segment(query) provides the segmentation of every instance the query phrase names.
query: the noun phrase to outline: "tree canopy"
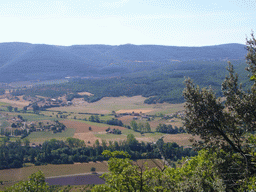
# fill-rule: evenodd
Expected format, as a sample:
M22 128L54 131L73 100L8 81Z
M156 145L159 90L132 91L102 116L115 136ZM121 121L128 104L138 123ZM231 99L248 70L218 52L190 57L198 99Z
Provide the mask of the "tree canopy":
M234 71L232 64L230 62L227 69L229 73L222 84L222 91L225 99L217 98L211 88L206 89L206 88L201 89L192 82L189 78L185 80L186 87L183 93L186 102L185 106L186 110L185 123L185 128L189 133L200 136L201 141L194 141L194 145L200 149L204 148L213 149L217 152L223 149L226 153L225 160L229 159L227 164L220 163L220 171L227 186L232 189L235 188L245 182L249 178L255 176L256 172L255 162L256 158L252 144L248 141L249 134L253 134L256 130L256 82L254 78L256 70L256 53L255 51L256 41L252 33L252 39L247 40L247 47L248 53L246 58L249 65L250 66L246 69L253 74L250 79L254 81L250 89L246 91L242 89L242 85L238 83L238 76Z
M104 175L106 182L104 185L99 185L94 187L93 191L196 191L254 191L256 187L256 137L255 135L256 127L256 40L252 33L252 39L247 40L247 62L249 66L247 69L252 74L250 79L252 84L249 90L243 90L241 85L238 82L238 76L234 71L233 67L230 62L227 69L229 73L222 84L222 91L225 98L217 98L211 87L201 89L192 82L189 78L185 80L186 87L183 93L186 102L185 106L186 112L184 125L188 133L200 136L200 140L194 140L194 145L199 152L198 156L181 160L182 165L176 168L167 167L150 169L146 166L137 166L133 164L126 152L113 152L107 151L103 154L110 156L109 163L109 173ZM157 142L158 148L161 148L161 140Z

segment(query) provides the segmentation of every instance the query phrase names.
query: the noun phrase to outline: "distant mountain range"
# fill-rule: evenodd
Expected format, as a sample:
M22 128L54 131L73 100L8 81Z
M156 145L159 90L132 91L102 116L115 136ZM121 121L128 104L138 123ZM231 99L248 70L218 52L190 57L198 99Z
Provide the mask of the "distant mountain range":
M239 60L244 60L246 54L245 45L239 44L227 44L211 46L197 47L183 47L171 46L149 45L136 45L128 44L116 46L106 45L84 45L62 46L13 42L14 43L0 43L0 82L8 82L32 80L46 80L63 78L68 76L73 77L101 77L123 75L135 72L149 70L153 70L163 66L167 66L179 62L183 63L191 60L202 61Z

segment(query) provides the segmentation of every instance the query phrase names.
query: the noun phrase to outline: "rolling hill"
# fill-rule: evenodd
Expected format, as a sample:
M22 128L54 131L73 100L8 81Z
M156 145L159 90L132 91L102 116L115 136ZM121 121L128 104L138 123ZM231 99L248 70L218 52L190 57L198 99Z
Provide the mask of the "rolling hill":
M116 46L106 45L84 45L62 46L13 42L14 43L0 43L0 82L8 82L32 80L39 80L59 79L68 76L77 77L96 77L117 76L124 75L128 73L153 70L175 64L179 61L181 65L188 61L212 61L235 60L244 60L246 52L243 44L226 44L213 46L199 47L181 47L171 46L149 45L136 45L128 44Z

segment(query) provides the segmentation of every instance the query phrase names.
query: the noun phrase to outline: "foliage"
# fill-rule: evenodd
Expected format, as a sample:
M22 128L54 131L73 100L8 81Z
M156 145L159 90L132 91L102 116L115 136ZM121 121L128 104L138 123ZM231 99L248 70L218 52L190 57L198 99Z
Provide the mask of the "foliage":
M107 133L118 134L122 134L122 132L118 129L114 129L116 128L112 129L108 128L106 130Z
M238 75L234 73L233 67L230 62L227 69L229 73L222 84L222 90L225 97L225 102L223 102L219 99L217 99L211 88L207 89L204 88L200 90L199 86L195 86L190 79L186 79L186 88L183 94L187 102L185 106L186 110L185 123L186 130L190 133L195 134L200 136L203 142L195 141L194 145L199 148L207 148L215 151L222 150L227 154L223 156L223 160L229 162L223 166L220 163L218 169L220 174L221 174L227 188L234 190L239 188L245 182L256 174L256 168L254 163L256 160L256 155L251 153L253 149L250 145L248 139L248 134L256 132L255 121L256 123L256 80L248 91L244 91L241 86L238 85ZM247 58L249 65L248 70L254 74L256 73L255 46L256 41L252 35L252 40L247 40L247 45L248 53Z
M47 192L54 191L54 188L52 188L45 182L45 178L42 172L40 171L36 173L35 173L30 176L28 181L21 181L18 183L6 189L5 192L18 192L22 191L37 192Z
M95 122L100 123L100 119L98 115L91 115L88 120L92 122Z
M225 71L226 61L186 61L186 62L162 64L160 68L156 70L154 69L147 71L143 71L120 77L106 78L84 79L74 78L65 83L50 85L43 85L33 86L32 88L18 89L10 93L14 96L19 95L33 96L40 95L42 96L56 98L56 97L66 95L68 100L82 96L77 93L86 91L94 94L90 96L83 96L85 101L90 102L95 102L105 97L133 96L140 95L147 98L144 102L148 104L168 102L169 103L179 103L184 102L184 98L182 96L182 91L184 87L183 81L184 75L188 76L194 79L195 82L201 86L206 86L211 85L216 91L218 96L222 95L220 87L222 81L225 77ZM245 60L240 60L238 61L234 61L235 67L239 70L245 67ZM244 73L243 76L242 81L244 81L246 76ZM145 66L141 68L145 70ZM149 69L147 65L146 69Z
M80 147L84 147L85 145L84 141L80 140L76 138L72 138L70 137L66 139L66 141L67 145L71 148Z
M105 179L106 183L105 185L96 186L93 190L94 191L137 191L135 190L139 188L140 181L139 174L138 170L133 167L132 161L128 158L129 156L127 152L119 151L118 153L117 151L113 152L107 151L103 151L103 155L110 157L109 161L108 162L110 174L103 174L103 178ZM120 158L120 157L124 157L125 158Z
M5 93L5 89L0 89L0 95L4 95Z
M17 168L22 167L24 163L32 163L36 165L49 164L72 164L75 162L80 162L97 161L108 160L101 154L105 150L116 151L116 150L120 151L124 150L128 152L132 159L139 159L158 158L162 158L159 154L158 148L156 144L152 144L139 143L136 139L132 134L127 134L127 140L123 141L116 142L109 142L109 146L104 141L101 145L97 139L93 146L85 146L84 141L74 138L67 138L65 142L60 140L53 139L46 141L41 145L30 147L28 139L23 140L23 143L18 140L15 142L11 142L6 139L5 138L3 143L0 147L0 169ZM184 148L179 146L175 143L162 143L161 147L162 153L166 155L166 158L175 161L182 158L184 156L192 156L196 155L192 149Z
M7 109L10 113L13 109L13 107L11 106L7 106Z
M149 123L147 121L145 124L140 122L141 123L138 123L134 120L133 119L130 123L130 127L135 131L137 131L143 133L147 132L151 132L151 128Z
M121 152L113 151L115 152L106 151L102 154L109 156L110 158L108 162L109 166L109 173L107 173L102 176L106 182L104 185L98 185L94 187L92 191L96 192L99 191L146 191L217 191L225 191L225 187L222 180L218 177L215 167L215 161L212 161L212 159L216 160L218 154L209 152L204 150L200 152L198 156L194 157L189 160L184 159L181 161L185 164L180 168L176 168L164 167L165 168L156 167L149 170L146 164L140 166L135 164L130 160L129 155L125 152Z
M37 103L33 103L32 106L34 113L39 110L40 110L40 108Z
M4 141L2 145L0 147L0 169L17 168L23 167L25 149L21 146L21 142L18 140L15 142L8 143L7 139L4 139Z
M96 168L95 167L91 167L90 171L91 169L91 172L95 172L96 170Z
M246 68L250 73L251 71L251 75L250 80L251 80L255 81L256 79L256 64L255 66L256 62L256 40L253 33L251 35L251 39L245 39L247 40L246 44L247 46L246 48L248 52L246 57L248 65L248 67Z
M131 128L135 131L138 131L138 125L136 121L134 120L130 122L130 124Z
M159 124L156 129L157 132L165 133L174 134L182 133L186 133L186 131L181 127L179 128L175 126L173 129L172 125L160 124Z
M102 122L110 125L123 126L123 125L122 121L114 118L110 119L112 120L107 120L105 123L104 121Z

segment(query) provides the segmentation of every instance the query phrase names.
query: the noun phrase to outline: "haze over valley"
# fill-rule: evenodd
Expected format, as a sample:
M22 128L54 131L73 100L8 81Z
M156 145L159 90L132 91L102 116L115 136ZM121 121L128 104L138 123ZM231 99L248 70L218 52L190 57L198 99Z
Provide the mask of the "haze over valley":
M115 192L137 191L146 192L157 191L161 192L190 191L254 191L256 187L256 41L253 27L256 26L256 7L255 0L204 1L198 0L121 0L85 1L55 0L45 1L9 0L0 2L0 21L1 25L0 48L0 191L8 192L19 191L34 191L97 192L108 191Z
M158 70L166 67L172 70L184 70L183 75L185 77L188 63L192 61L211 61L210 65L214 65L214 62L233 60L244 60L246 52L243 44L226 44L213 46L199 47L183 47L171 46L149 45L136 45L128 44L116 46L106 45L84 45L62 46L22 43L15 42L11 43L0 43L0 82L6 82L60 79L67 77L100 77L123 76L142 71L144 72L148 71Z

